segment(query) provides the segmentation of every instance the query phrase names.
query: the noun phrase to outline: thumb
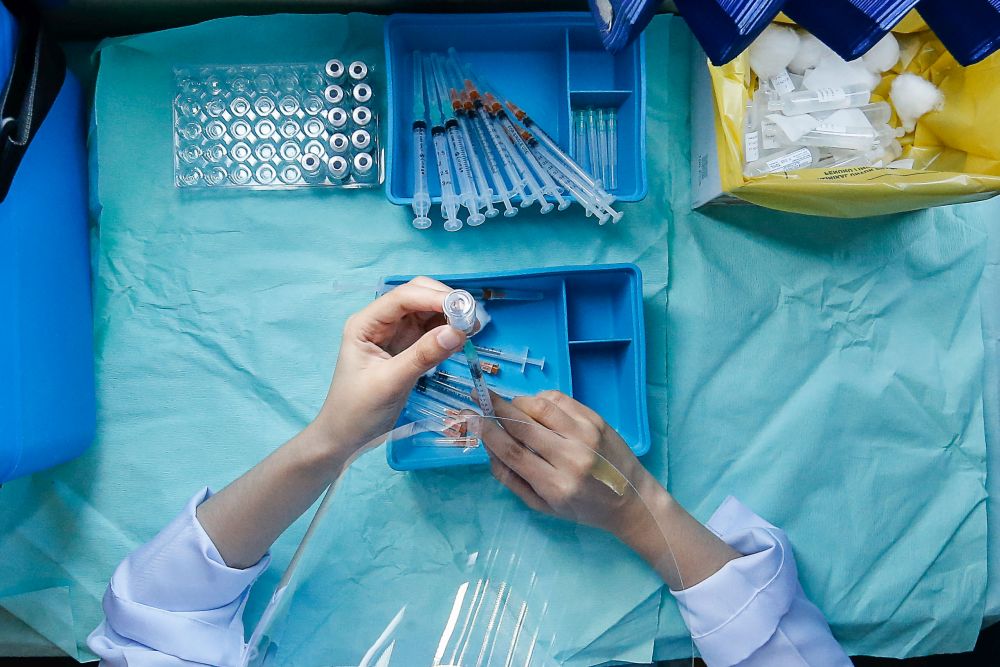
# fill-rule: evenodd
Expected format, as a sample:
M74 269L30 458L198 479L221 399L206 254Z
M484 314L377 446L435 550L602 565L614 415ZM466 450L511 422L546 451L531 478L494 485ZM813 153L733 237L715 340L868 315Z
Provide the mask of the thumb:
M462 332L448 325L442 325L426 333L412 345L392 359L392 363L399 379L411 384L429 370L447 359L462 348L467 336Z

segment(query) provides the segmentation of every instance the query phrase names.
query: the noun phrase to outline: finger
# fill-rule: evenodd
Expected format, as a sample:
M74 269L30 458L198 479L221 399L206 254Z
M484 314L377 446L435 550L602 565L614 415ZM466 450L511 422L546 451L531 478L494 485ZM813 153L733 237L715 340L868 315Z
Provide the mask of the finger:
M387 361L387 366L398 382L398 386L411 386L422 375L448 358L463 347L466 337L464 333L448 325L442 325L426 333L410 346Z
M417 276L406 284L410 284L437 290L437 291L441 291L446 293L452 291L452 288L434 279L424 276Z
M490 455L491 472L497 480L516 495L529 507L534 510L545 513L552 513L551 507L535 491L526 481L509 468L496 456Z
M513 405L538 423L554 432L567 438L582 437L581 424L575 419L564 411L556 402L549 400L541 395L536 396L519 396L513 400Z
M443 300L448 292L431 287L409 283L395 288L377 299L356 314L355 319L362 330L366 330L372 325L383 325L395 323L407 315L418 313L443 314Z
M597 426L603 425L605 421L598 413L575 399L559 391L553 390L546 390L536 395L556 404L567 414L576 419L582 420Z
M535 490L540 493L544 491L547 481L553 477L555 470L551 465L531 449L517 440L493 419L485 418L482 421L482 429L481 438L489 453L524 480Z
M556 466L563 461L566 439L538 423L532 418L519 409L515 404L493 394L492 399L495 412L503 429L551 465Z

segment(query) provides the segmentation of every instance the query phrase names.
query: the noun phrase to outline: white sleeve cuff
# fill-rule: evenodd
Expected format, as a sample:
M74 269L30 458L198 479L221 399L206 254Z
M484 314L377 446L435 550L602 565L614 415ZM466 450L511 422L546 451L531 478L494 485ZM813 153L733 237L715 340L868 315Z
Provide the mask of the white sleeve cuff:
M103 606L108 625L116 634L149 648L193 662L216 665L238 664L243 648L242 612L251 586L268 565L269 556L265 555L256 565L243 570L228 567L196 517L196 508L212 494L206 487L191 499L182 513L151 541L134 552L119 565L104 596Z
M796 566L790 545L783 531L768 523L730 496L726 499L707 523L707 527L744 556L731 561L709 578L687 589L671 592L678 601L681 613L706 664L734 665L748 658L772 637L800 590Z

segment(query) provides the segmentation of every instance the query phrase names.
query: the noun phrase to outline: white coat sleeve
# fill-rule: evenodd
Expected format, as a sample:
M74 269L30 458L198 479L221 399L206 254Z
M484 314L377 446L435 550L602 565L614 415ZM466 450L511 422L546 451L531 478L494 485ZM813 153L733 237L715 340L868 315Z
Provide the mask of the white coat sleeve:
M101 658L101 665L111 667L154 667L188 665L238 665L244 645L242 614L251 586L268 565L268 555L252 567L242 570L228 567L197 519L195 509L212 494L206 487L192 498L182 513L152 540L128 556L117 568L103 598L104 621L88 638L88 647Z
M784 667L850 667L852 663L835 639L821 611L807 599L798 579L797 569L791 547L784 532L759 517L734 498L729 496L709 520L706 526L743 556L730 562L709 578L689 588L672 592L699 652L709 667L751 667L780 665Z

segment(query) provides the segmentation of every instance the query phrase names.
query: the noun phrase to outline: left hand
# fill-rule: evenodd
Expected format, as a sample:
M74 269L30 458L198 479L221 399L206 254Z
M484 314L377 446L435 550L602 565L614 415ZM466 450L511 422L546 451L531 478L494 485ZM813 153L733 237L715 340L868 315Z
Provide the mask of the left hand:
M334 377L324 404L314 423L346 459L371 440L391 429L405 405L409 393L420 376L461 349L466 338L462 332L444 323L443 300L452 288L430 278L418 277L406 284L394 288L348 319L345 328Z

